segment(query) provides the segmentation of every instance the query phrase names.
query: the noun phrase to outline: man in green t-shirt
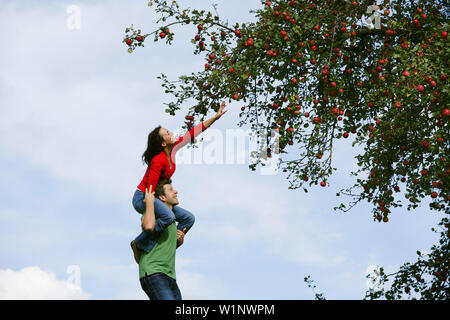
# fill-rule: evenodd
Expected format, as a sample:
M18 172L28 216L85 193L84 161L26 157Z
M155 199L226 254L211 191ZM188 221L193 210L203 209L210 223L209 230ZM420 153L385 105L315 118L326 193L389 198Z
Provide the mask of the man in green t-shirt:
M147 253L143 252L139 261L139 276L142 288L151 300L181 300L181 294L176 282L175 269L175 260L176 248L180 246L184 241L184 231L178 230L174 221L159 236L158 241L152 250ZM163 178L159 182L154 192L146 189L144 201L146 205L146 210L142 220L142 227L146 230L152 230L155 224L154 205L155 196L167 205L172 211L174 206L178 204L177 192L171 184L171 180Z

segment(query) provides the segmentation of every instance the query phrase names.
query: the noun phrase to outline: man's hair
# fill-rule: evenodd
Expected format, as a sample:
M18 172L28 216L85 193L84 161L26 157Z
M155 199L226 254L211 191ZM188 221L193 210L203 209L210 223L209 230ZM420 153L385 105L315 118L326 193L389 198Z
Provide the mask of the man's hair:
M161 178L158 183L155 189L155 195L154 193L155 198L159 198L159 196L164 195L165 195L164 188L165 185L173 183L171 179L163 178Z

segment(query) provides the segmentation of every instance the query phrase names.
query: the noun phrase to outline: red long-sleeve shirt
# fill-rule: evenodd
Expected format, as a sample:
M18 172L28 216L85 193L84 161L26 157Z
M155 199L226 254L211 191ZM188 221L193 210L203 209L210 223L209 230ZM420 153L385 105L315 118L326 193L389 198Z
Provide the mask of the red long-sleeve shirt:
M206 130L203 122L190 129L188 133L178 139L173 148L171 152L171 161L172 165L170 165L169 160L164 151L153 157L149 166L148 166L144 176L141 182L137 188L143 192L145 192L145 188L149 189L151 185L153 193L160 178L162 177L170 179L174 172L176 168L175 157L177 151L184 146L189 142L193 142L194 138L202 132Z

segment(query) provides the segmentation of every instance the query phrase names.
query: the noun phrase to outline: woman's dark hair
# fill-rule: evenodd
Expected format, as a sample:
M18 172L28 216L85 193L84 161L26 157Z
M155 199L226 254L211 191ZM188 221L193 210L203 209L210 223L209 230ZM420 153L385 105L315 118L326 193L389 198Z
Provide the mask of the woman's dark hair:
M160 153L165 149L162 145L164 141L162 137L159 133L161 126L158 126L148 134L147 148L143 154L142 157L143 162L147 164L149 166L153 157Z

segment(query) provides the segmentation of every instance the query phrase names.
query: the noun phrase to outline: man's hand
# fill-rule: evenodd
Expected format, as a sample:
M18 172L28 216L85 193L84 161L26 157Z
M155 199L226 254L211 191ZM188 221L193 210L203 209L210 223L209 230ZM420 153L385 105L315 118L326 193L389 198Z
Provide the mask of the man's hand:
M146 187L145 190L145 196L144 201L146 205L146 209L143 217L141 225L144 231L149 232L153 232L155 225L156 221L154 211L154 200L155 202L154 192L150 192L152 191L152 186L150 186L150 190L149 191Z
M144 203L145 201L146 205L151 204L153 204L155 199L154 194L156 192L152 192L152 187L150 184L150 189L145 188L145 194Z
M186 228L184 228L183 231L177 229L177 247L181 246L183 244L184 240L185 232L186 232Z

